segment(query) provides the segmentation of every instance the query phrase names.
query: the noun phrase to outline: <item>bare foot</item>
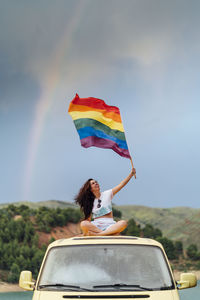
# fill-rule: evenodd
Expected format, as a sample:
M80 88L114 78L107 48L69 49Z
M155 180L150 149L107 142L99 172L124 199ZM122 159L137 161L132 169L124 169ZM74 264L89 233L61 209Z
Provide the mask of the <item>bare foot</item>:
M88 231L88 236L96 236L96 233L91 231Z

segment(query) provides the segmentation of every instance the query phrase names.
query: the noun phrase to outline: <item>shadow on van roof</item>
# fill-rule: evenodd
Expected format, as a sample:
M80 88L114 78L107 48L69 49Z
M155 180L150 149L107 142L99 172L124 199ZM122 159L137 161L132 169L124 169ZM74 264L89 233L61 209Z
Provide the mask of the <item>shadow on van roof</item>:
M124 237L120 236L90 236L92 237L88 236L85 236L81 237L74 237L73 240L80 240L85 239L83 240L98 239L128 239L137 240L138 238L139 237L135 237L123 236Z

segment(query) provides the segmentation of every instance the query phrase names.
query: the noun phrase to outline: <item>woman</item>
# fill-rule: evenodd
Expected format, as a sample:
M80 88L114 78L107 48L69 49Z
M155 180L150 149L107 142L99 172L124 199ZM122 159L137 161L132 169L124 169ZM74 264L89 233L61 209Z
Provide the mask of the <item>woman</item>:
M131 173L118 185L112 189L108 190L104 192L100 192L100 187L97 181L93 179L88 179L85 183L80 190L78 195L75 197L75 201L80 207L84 214L84 219L81 223L81 228L83 232L83 235L94 235L103 236L119 234L121 232L127 227L127 222L123 220L116 222L113 219L112 206L111 202L114 195L120 191L129 181L133 176L136 176L136 170L132 167ZM91 221L93 215L94 221Z

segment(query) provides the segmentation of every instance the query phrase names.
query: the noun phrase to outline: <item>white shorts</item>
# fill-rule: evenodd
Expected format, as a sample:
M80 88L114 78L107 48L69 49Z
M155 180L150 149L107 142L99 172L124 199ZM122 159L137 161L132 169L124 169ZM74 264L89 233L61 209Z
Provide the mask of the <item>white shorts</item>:
M116 223L117 222L112 219L114 218L98 218L91 222L93 224L98 228L103 231L110 227L112 225Z

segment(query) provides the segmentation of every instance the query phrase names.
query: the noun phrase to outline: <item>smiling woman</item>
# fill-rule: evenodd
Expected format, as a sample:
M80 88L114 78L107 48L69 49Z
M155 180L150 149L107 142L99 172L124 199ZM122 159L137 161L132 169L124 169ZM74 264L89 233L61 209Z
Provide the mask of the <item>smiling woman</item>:
M84 235L97 235L102 236L119 234L121 232L127 227L127 223L124 219L117 222L115 222L113 218L112 207L112 200L113 196L121 190L129 181L136 173L136 169L132 168L131 173L122 181L117 186L112 189L102 192L100 191L100 187L97 181L91 178L87 180L80 190L78 194L75 198L75 202L79 205L84 214L84 219L81 223L81 228ZM92 216L94 220L92 222Z

